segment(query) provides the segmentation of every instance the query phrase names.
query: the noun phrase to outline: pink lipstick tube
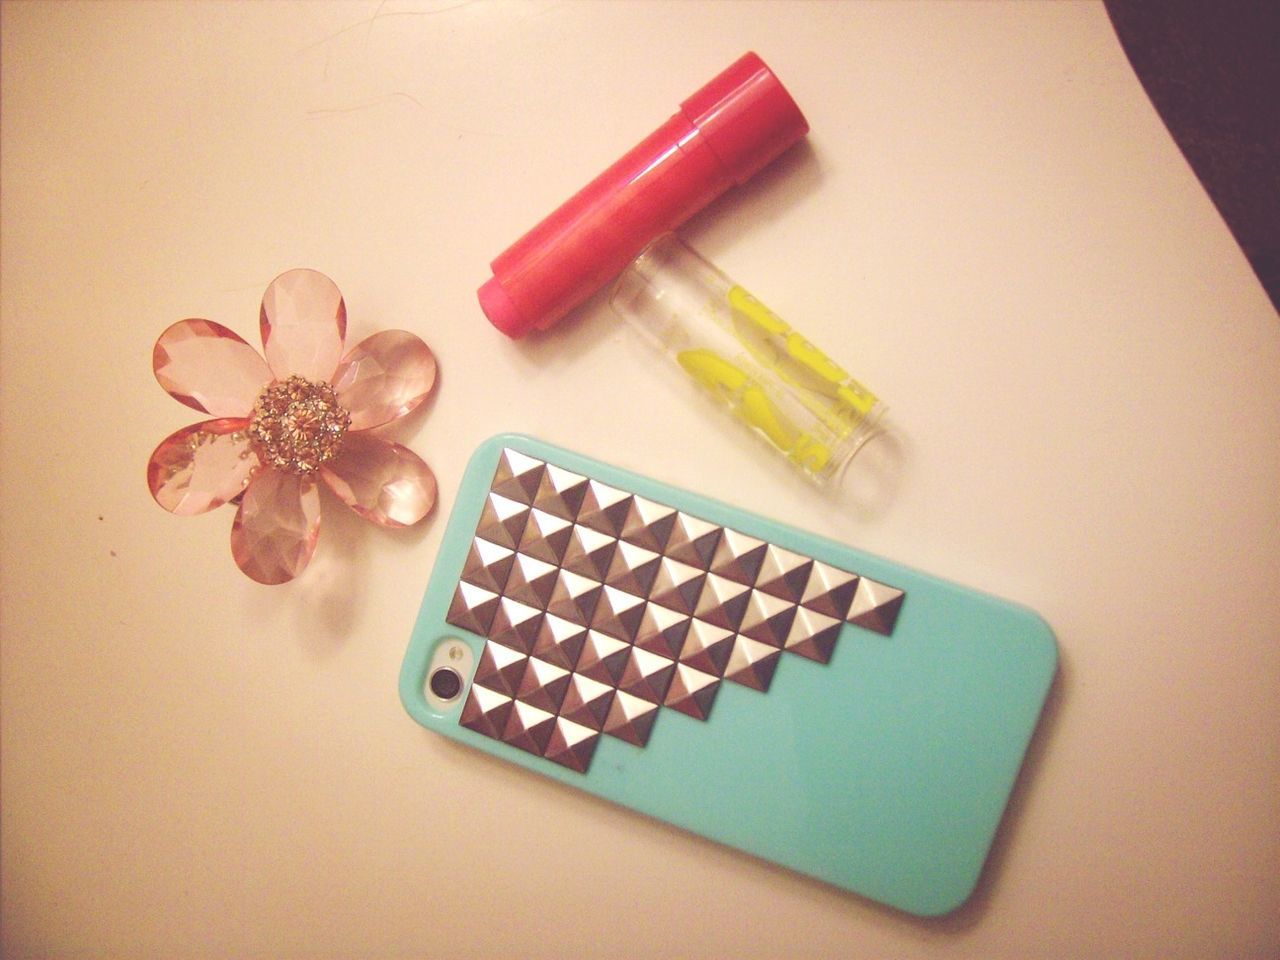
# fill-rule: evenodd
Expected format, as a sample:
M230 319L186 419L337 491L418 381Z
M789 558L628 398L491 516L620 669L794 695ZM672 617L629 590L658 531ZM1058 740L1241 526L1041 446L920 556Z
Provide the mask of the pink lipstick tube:
M679 112L491 262L493 276L477 291L482 310L495 326L510 337L520 337L531 330L549 328L619 274L651 241L679 226L730 187L746 181L808 132L808 123L779 80L755 53L746 54L681 104Z

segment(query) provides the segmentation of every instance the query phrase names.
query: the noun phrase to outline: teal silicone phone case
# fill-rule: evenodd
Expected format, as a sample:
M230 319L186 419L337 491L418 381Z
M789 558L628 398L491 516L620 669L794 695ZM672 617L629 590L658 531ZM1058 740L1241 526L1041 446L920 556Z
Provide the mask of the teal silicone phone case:
M423 726L531 770L707 837L911 913L937 916L962 904L977 881L1056 670L1057 651L1051 630L1034 612L530 438L506 434L483 443L469 463L403 663L399 690L406 709ZM452 669L442 650L464 645L465 675Z

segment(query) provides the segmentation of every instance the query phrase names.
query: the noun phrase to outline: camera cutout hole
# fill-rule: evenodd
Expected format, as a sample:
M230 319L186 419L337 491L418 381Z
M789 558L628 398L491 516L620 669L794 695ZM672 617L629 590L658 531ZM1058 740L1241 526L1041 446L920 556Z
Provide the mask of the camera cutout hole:
M433 710L444 713L456 707L464 694L474 666L474 655L469 645L455 637L447 637L438 642L428 665L423 692L428 703Z

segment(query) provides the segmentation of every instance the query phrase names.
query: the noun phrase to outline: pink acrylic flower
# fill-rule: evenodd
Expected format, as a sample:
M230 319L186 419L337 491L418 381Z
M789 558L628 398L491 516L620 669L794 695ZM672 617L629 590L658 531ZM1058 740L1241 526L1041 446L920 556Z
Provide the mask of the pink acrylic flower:
M436 503L436 481L429 467L411 450L366 432L405 415L427 398L436 381L436 362L430 349L414 334L396 330L374 334L343 355L347 310L337 286L327 277L313 270L295 269L275 278L264 293L260 314L260 331L266 359L229 328L208 320L190 319L173 324L158 338L153 351L153 369L161 386L179 401L214 418L174 432L155 449L147 466L148 485L158 504L177 515L193 515L239 500L230 538L233 557L245 575L265 584L284 583L302 572L314 552L320 528L319 480L360 516L386 527L408 526L424 518Z

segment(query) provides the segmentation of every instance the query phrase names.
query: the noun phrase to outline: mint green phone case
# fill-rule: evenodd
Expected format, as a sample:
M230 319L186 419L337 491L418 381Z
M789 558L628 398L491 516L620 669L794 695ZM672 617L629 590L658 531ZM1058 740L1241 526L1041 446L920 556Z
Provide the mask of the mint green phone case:
M977 881L1056 670L1057 649L1050 628L1032 611L527 437L506 434L484 442L468 465L405 657L399 691L408 713L426 728L621 805L916 915L941 915L964 903ZM445 649L466 671L452 671Z

